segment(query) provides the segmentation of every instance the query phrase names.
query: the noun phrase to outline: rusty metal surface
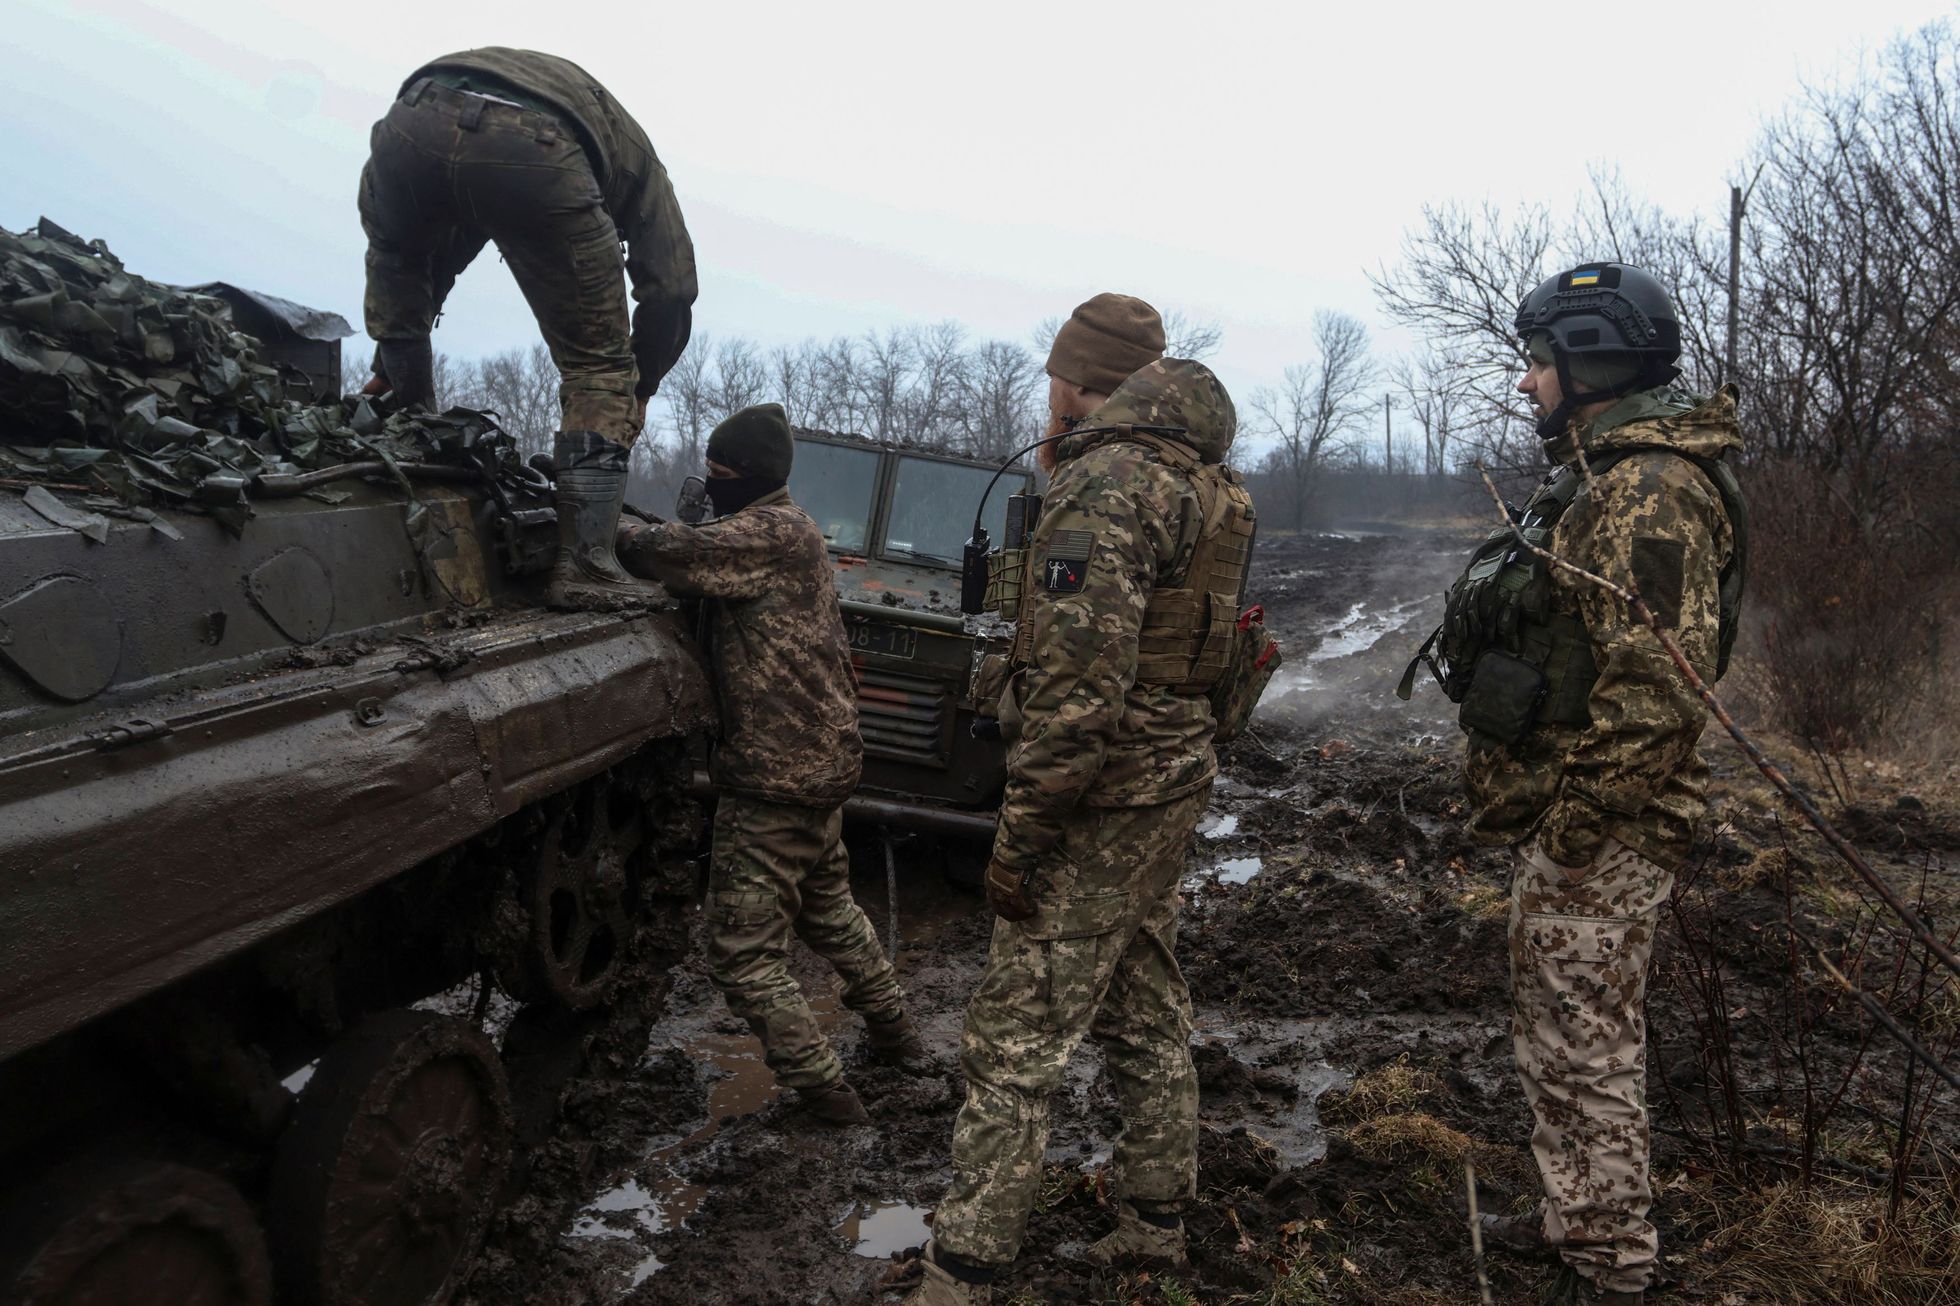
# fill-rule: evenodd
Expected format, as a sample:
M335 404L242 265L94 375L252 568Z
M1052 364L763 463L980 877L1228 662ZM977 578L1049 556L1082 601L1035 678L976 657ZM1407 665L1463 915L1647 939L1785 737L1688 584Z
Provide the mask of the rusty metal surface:
M83 730L0 751L0 919L11 921L8 966L0 977L0 1058L238 951L448 848L528 803L614 764L649 739L697 731L713 719L705 674L670 618L518 612L445 639L384 645L348 665L277 673L161 703L121 733Z

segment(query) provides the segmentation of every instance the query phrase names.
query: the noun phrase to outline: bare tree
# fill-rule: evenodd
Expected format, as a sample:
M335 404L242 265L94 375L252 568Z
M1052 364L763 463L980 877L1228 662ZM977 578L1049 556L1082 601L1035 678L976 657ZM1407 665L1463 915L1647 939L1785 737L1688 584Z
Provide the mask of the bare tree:
M964 452L980 458L1003 459L1019 447L1039 437L1046 409L1041 384L1042 374L1032 355L1023 346L1003 341L987 341L969 356L962 389L961 420L961 445Z
M1172 309L1165 312L1162 317L1166 341L1166 353L1168 357L1201 360L1211 357L1222 343L1223 329L1214 320L1197 318L1179 309Z
M1552 224L1544 210L1532 207L1513 217L1490 205L1474 210L1449 204L1424 207L1419 227L1404 238L1402 262L1369 276L1387 316L1418 333L1465 382L1466 409L1458 432L1483 462L1507 469L1535 467L1543 460L1531 439L1528 409L1513 389L1522 369L1513 328L1517 304L1548 272L1555 246Z
M707 334L696 332L676 364L662 380L657 396L666 408L675 448L675 461L690 467L699 466L703 461L706 438L714 423L716 385L712 366L713 344Z
M1289 489L1292 527L1304 526L1315 480L1330 456L1342 448L1345 437L1372 413L1373 399L1366 393L1376 377L1365 326L1356 318L1324 309L1314 314L1314 361L1285 368L1281 387L1257 389L1251 397L1251 411L1278 443L1268 458L1268 470L1277 473Z
M1470 383L1445 354L1430 347L1414 355L1398 358L1389 371L1389 379L1423 438L1423 471L1431 476L1449 471L1453 437L1469 398Z

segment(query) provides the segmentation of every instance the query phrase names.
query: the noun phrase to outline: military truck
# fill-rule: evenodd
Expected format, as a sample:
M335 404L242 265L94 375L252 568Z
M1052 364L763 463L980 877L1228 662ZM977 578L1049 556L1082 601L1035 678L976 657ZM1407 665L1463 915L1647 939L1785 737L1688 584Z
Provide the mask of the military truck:
M1025 467L1010 467L857 437L807 431L799 433L789 490L823 530L834 563L847 632L859 678L859 716L866 766L859 791L847 805L847 816L887 826L990 839L1004 779L1004 749L998 739L976 737L972 728L981 713L968 694L977 638L959 610L961 556L982 492L999 473L985 517L995 539L1004 533L1008 495L1032 491L1034 476Z
M0 236L0 1303L253 1305L280 1302L372 1306L446 1301L472 1268L533 1096L511 1082L564 1014L647 999L683 945L698 817L685 793L691 746L713 717L705 671L676 612L555 613L536 606L556 536L545 481L481 415L391 416L364 403L297 404L216 300L131 276L106 249L49 225ZM499 1049L476 1018L498 988L526 1004Z

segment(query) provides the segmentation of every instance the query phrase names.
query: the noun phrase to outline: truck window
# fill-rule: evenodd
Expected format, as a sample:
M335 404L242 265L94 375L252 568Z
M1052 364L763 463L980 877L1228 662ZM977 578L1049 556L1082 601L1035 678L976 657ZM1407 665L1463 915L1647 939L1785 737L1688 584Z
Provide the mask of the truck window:
M788 487L792 498L818 525L830 550L862 554L866 549L879 456L876 451L798 440Z
M980 496L993 476L993 470L910 456L900 456L884 551L897 559L958 566ZM983 521L997 546L1004 531L1008 496L1029 490L1033 477L1015 469L1002 476L988 500Z

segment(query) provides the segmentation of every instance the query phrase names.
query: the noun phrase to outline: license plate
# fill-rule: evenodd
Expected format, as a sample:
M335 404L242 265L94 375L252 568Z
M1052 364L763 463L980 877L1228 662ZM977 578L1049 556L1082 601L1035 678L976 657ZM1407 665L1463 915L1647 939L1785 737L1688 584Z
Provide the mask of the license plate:
M847 625L849 643L853 652L911 659L917 655L917 631L907 627L866 622L854 622Z

